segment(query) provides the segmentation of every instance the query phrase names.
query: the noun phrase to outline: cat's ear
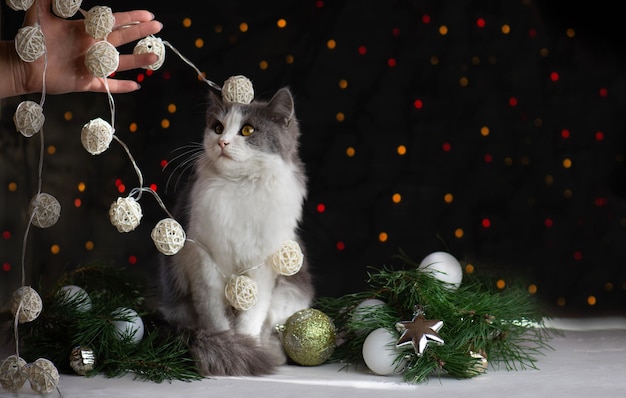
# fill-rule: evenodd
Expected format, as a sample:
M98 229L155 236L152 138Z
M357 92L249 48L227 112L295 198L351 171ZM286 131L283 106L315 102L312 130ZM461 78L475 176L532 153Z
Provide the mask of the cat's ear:
M295 111L294 108L294 102L293 97L290 91L287 87L282 87L284 88L279 89L276 93L268 103L267 105L270 110L273 114L276 120L287 126L294 116Z

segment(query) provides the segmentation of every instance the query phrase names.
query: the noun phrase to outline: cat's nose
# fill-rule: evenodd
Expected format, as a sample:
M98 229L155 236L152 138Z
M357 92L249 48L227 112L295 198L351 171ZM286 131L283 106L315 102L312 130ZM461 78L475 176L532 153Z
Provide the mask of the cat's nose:
M221 140L220 141L219 139L218 144L222 150L223 149L224 149L227 144L228 146L229 142Z

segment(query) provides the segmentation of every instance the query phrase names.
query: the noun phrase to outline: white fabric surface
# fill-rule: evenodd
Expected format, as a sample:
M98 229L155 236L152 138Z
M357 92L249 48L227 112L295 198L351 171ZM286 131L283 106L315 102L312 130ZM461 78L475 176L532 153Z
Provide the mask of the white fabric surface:
M231 377L209 378L200 381L188 382L177 381L157 383L134 380L132 375L111 379L99 376L89 378L72 375L61 375L58 387L61 394L53 392L48 397L61 396L65 398L82 397L147 397L154 398L177 397L192 398L197 397L296 398L319 397L396 398L407 397L468 396L485 398L494 397L569 397L626 397L626 317L594 319L563 319L551 320L548 325L562 330L563 334L552 339L549 344L554 348L538 358L537 369L510 371L489 368L486 374L468 380L458 380L446 377L433 377L425 384L404 383L400 377L379 376L370 373L364 368L346 370L339 364L327 364L315 367L283 366L275 375L260 377ZM39 396L26 384L19 392L20 397ZM5 392L0 392L0 396L16 396Z

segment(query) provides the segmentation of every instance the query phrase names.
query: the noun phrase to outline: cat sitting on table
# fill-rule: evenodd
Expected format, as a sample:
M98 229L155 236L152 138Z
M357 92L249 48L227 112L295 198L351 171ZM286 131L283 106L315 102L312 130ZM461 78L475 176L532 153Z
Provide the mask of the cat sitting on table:
M282 276L272 269L267 260L288 240L302 244L298 235L303 203L307 193L305 169L298 153L300 130L295 114L293 97L287 86L278 91L269 101L255 99L249 104L226 101L211 91L202 147L192 152L188 161L193 163L193 172L185 191L181 193L175 211L190 240L176 255L163 257L161 272L162 299L160 309L166 320L174 327L191 332L191 350L199 371L206 376L221 375L257 375L270 373L278 366L288 361L275 328L297 311L311 306L314 290L305 254L301 270L292 276ZM257 284L256 304L246 311L233 308L225 298L225 287L230 275L247 275Z

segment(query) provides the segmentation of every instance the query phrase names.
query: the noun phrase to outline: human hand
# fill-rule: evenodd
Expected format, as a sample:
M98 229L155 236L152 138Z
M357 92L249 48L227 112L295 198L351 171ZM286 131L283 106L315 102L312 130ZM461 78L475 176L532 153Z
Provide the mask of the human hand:
M51 10L51 0L39 0L26 12L24 25L34 25L39 22L45 38L47 57L47 64L45 85L47 94L61 94L71 92L107 92L103 80L92 75L85 66L84 61L86 51L96 40L86 33L83 19L69 20L55 16ZM106 39L116 47L138 40L149 35L158 33L162 28L162 24L154 19L154 15L148 11L142 10L114 13L115 26ZM18 74L13 74L17 80L14 84L22 94L28 93L41 92L43 88L43 75L45 60L43 56L33 62L24 62L16 58L19 63ZM120 54L118 72L147 66L156 62L158 58L154 53L145 54ZM108 86L111 93L125 93L139 89L139 85L136 81L107 78Z

